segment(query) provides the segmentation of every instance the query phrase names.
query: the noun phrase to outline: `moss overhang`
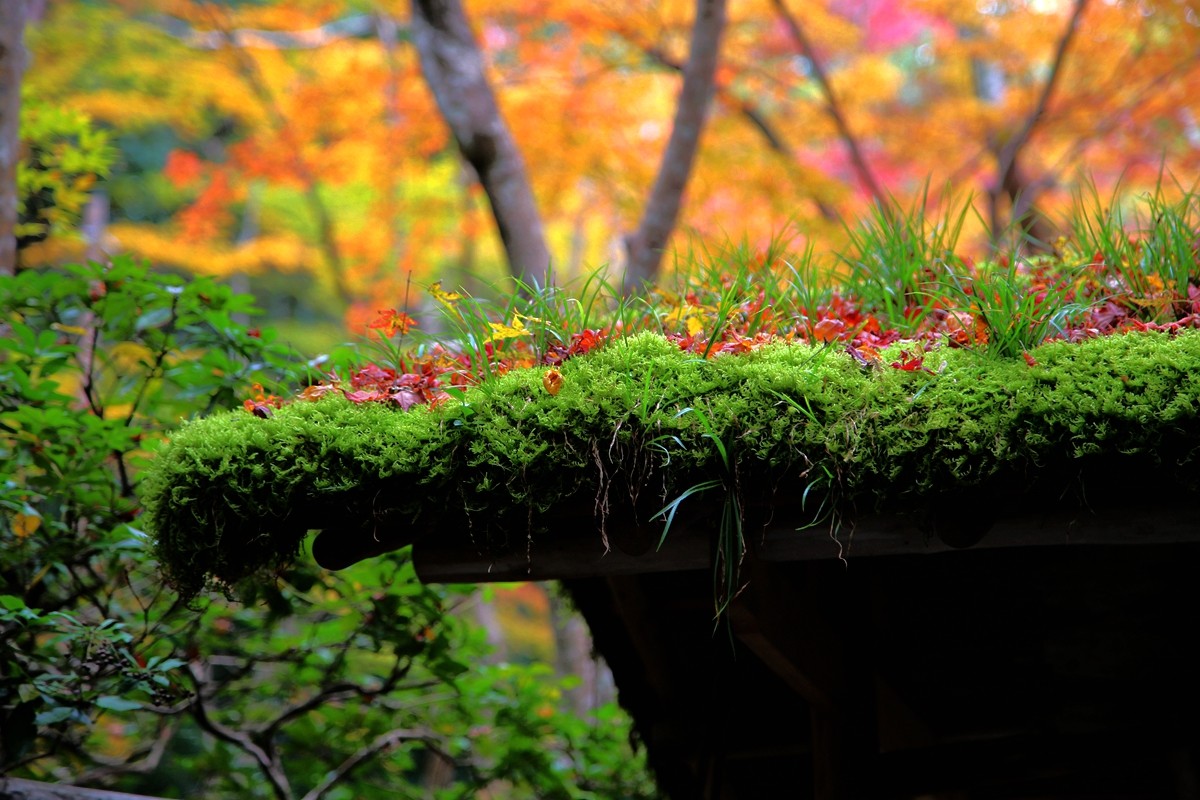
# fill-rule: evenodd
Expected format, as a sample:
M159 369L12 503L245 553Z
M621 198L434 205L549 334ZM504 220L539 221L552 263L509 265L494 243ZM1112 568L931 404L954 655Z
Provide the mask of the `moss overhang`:
M925 371L892 368L903 345L885 351L881 365L865 367L839 348L780 343L742 354L701 359L650 333L620 340L562 364L563 388L552 396L543 385L544 368L518 369L468 390L463 399L404 411L377 404L355 404L339 396L288 404L266 419L238 410L183 424L156 458L142 488L148 526L169 579L184 593L197 592L211 577L230 584L293 560L310 529L466 525L480 541L502 529L523 529L535 538L556 533L539 522L547 511L583 497L596 514L623 502L644 521L689 487L716 480L755 503L804 496L859 510L901 509L940 492L1004 481L1017 486L1044 471L1113 457L1154 465L1174 485L1194 490L1200 479L1200 331L1176 333L1130 333L1074 343L1052 342L1031 351L1033 362L995 359L961 349L936 348L924 355Z

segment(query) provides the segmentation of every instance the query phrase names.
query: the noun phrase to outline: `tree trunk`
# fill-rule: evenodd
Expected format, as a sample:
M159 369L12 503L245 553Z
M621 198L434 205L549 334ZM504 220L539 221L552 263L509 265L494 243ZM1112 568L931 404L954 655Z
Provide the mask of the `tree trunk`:
M595 653L591 634L584 619L558 591L550 590L548 594L550 605L550 621L554 632L556 673L560 676L576 676L580 684L563 692L564 709L582 719L601 705L615 699L612 686L611 675Z
M664 249L676 222L713 94L720 42L725 23L725 0L697 0L688 60L683 70L683 82L671 134L639 227L626 241L628 261L623 279L623 289L628 294L654 281L659 272Z
M488 197L506 253L512 274L527 284L545 285L550 261L541 222L522 157L500 113L484 70L484 60L459 0L412 0L412 34L424 76L465 160L474 168Z
M26 3L22 0L0 0L0 275L13 275L16 269L16 227L18 216L18 202L16 182L16 169L19 158L19 134L20 90L26 57L23 41L23 34L26 21Z

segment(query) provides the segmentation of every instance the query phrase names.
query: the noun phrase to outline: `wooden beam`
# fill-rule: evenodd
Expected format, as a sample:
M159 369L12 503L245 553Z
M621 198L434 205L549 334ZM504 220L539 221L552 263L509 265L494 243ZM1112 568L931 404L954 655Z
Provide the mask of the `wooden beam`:
M1130 504L1105 508L1094 513L1081 510L1023 514L995 520L988 529L965 537L975 539L969 546L974 549L1075 545L1101 545L1112 546L1200 542L1200 524L1196 519L1194 505L1141 506ZM957 544L963 532L938 530L936 519L931 523L928 517L870 515L855 521L847 521L836 532L826 528L798 530L785 524L773 524L765 531L760 556L764 561L785 561L940 553L966 548Z
M765 530L750 534L758 560L769 563L939 553L962 549L963 543L977 549L1046 546L1163 544L1200 541L1200 525L1196 521L1193 505L1182 504L1173 506L1113 506L1090 512L1081 510L1028 513L997 519L988 528L952 529L947 519L956 515L933 513L925 517L872 515L844 523L836 533L827 528L798 529L800 524L781 509ZM559 509L547 530L498 552L485 552L465 534L445 530L433 531L414 545L414 561L421 580L434 583L561 579L658 573L710 568L712 515L698 511L688 519L676 521L661 548L607 548L592 521L592 504L583 502L574 508ZM610 542L619 545L625 537L611 531Z
M430 537L414 545L413 558L418 576L426 583L491 582L560 579L587 577L611 577L709 568L711 555L707 538L675 536L660 549L652 549L640 555L627 553L617 548L606 548L598 533L590 529L589 519L578 527L587 529L581 534L561 534L555 532L530 539L524 547L490 554L482 552L471 542Z
M841 648L834 631L821 612L821 602L809 596L804 587L797 587L779 579L770 566L750 559L744 573L750 583L728 610L734 635L790 687L812 706L831 716L837 716L839 699L845 690L839 655Z
M159 800L151 797L61 784L54 784L22 779L0 777L0 797L4 800Z

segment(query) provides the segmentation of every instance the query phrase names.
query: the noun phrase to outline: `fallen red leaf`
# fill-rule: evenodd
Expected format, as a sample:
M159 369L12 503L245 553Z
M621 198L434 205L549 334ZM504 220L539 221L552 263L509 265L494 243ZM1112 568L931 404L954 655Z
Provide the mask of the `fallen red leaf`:
M839 319L827 317L817 322L813 329L813 335L814 339L820 342L827 343L835 340L839 338L846 328L846 323Z

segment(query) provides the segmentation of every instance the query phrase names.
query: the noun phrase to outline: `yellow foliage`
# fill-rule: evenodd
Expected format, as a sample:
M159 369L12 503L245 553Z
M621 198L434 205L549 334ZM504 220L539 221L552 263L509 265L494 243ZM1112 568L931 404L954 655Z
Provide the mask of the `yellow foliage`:
M523 319L518 315L513 318L511 323L490 322L491 332L488 341L493 342L530 335L531 331L525 327Z
M448 308L452 308L463 296L459 293L443 290L441 285L441 281L436 281L428 287L428 293L438 302Z
M392 305L404 273L431 280L444 268L483 274L504 262L488 203L463 167L407 41L390 53L372 36L340 39L313 49L198 49L118 5L59 0L28 36L34 57L28 80L35 92L88 112L121 132L168 126L185 149L207 159L204 181L221 169L230 183L227 192L201 195L168 226L113 225L120 246L151 260L210 275L304 270L330 281L310 210L299 220L265 208L261 236L240 246L229 242L252 181L291 193L290 215L301 193L320 191L349 283L361 299ZM689 1L574 4L551 0L481 0L468 8L500 106L521 150L540 209L556 272L571 276L620 259L623 237L636 227L669 137L694 10ZM1021 131L1036 106L1074 3L1062 0L977 4L948 0L898 0L884 3L802 2L787 2L832 83L842 114L875 180L906 206L927 179L935 189L948 179L985 202L998 189L995 149ZM839 219L859 216L871 202L813 71L771 0L748 0L730 7L716 93L671 248L687 236L764 240L786 228L798 229L823 252L846 236ZM1200 90L1200 33L1187 3L1157 3L1150 14L1131 2L1089 4L1049 103L1019 159L1040 208L1053 219L1082 169L1096 173L1102 186L1153 178L1161 161L1181 176L1200 171ZM299 32L342 18L359 7L336 0L276 0L234 5L185 0L143 0L138 8L177 17L200 31L222 26ZM380 0L369 6L406 24L407 2ZM704 311L696 309L677 321L696 333L703 329ZM36 245L23 254L27 264L60 256ZM995 99L980 86L984 72L995 77ZM495 336L521 335L516 324L500 326ZM202 152L216 141L225 147L219 155Z
M868 54L861 57L845 68L840 70L830 78L839 101L857 107L886 102L894 100L904 79L904 73L885 55Z
M285 272L320 272L322 264L319 252L295 234L285 233L264 235L241 244L198 243L180 247L176 238L158 226L119 223L111 226L110 233L124 251L158 264L174 265L199 274L218 276L228 276L235 273L256 274L266 270Z

